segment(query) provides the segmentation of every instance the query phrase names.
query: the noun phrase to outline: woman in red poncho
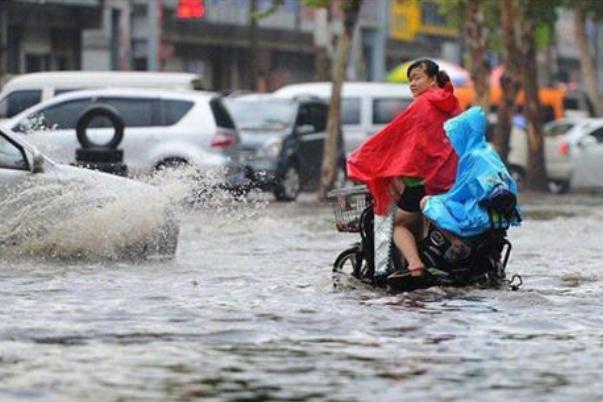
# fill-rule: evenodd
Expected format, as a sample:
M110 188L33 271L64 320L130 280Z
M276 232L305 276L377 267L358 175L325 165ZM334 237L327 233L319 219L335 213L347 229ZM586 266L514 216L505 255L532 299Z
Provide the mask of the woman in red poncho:
M349 177L353 180L361 181L369 187L374 199L374 212L379 215L386 215L394 201L397 205L394 234L394 241L408 263L408 268L412 276L421 276L425 267L419 256L417 248L417 240L422 232L422 221L420 213L420 201L423 196L445 192L453 185L458 160L442 127L445 121L461 112L458 100L453 93L453 87L447 74L434 62L428 59L422 59L412 63L407 72L414 101L387 126L366 141L349 156L347 167Z

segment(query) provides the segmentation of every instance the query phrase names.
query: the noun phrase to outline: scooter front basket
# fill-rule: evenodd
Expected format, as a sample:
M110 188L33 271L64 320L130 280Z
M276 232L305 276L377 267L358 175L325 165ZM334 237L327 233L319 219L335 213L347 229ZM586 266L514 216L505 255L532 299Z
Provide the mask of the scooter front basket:
M365 208L370 205L370 194L368 190L365 186L355 186L353 187L333 190L328 193L327 197L332 206L335 218L336 227L339 232L360 232L360 221L361 215Z

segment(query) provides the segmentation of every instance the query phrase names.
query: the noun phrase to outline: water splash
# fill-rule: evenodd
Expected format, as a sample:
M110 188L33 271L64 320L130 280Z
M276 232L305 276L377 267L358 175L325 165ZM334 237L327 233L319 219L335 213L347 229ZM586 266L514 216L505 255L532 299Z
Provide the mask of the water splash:
M0 257L7 258L30 256L65 259L102 259L145 258L151 256L171 257L175 255L178 238L178 221L189 214L201 211L211 211L207 215L210 224L227 225L254 217L265 208L267 201L254 192L238 193L230 191L220 186L224 173L218 171L202 175L190 166L178 169L168 169L157 174L138 178L150 185L118 180L86 180L80 179L63 181L49 180L47 175L36 175L5 195L0 202Z

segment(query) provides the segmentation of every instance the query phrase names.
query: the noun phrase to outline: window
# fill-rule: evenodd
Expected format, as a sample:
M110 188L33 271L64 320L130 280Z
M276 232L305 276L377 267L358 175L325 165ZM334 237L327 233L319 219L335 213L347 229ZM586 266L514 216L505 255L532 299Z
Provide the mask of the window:
M4 136L0 136L0 168L14 169L18 169L23 170L27 169L27 162L21 150L14 144L6 138Z
M594 137L597 141L598 143L602 143L603 141L603 127L601 127L590 133L590 136Z
M55 129L75 129L77 121L84 109L92 103L92 98L84 98L67 101L53 105L39 111L33 115L28 116L27 121L20 122L20 126L16 131L21 131L36 130L40 128Z
M40 102L42 93L41 90L23 90L10 93L0 102L0 118L9 118L34 105Z
M314 127L314 130L311 132L322 132L326 130L327 118L327 112L328 108L324 105L316 104L307 104L301 106L299 112L298 121L298 125L310 125Z
M360 124L360 99L356 98L342 98L341 115L341 121L343 125L356 125Z
M569 123L564 123L554 124L548 127L543 128L544 134L548 137L556 137L560 135L564 134L569 131L573 126L574 128L575 123L571 123L567 122Z
M56 96L66 93L79 90L81 90L84 88L64 88L60 89L55 89L54 94Z
M234 123L229 113L223 104L220 98L215 98L210 101L210 106L214 116L217 126L220 127L230 129L235 129Z
M35 72L46 71L50 70L50 54L25 54L25 72L28 73Z
M175 124L193 107L194 103L190 101L172 100L161 100L162 110L162 114L163 116L162 121L163 125L167 126Z
M397 98L384 98L380 99L373 99L373 124L387 124L410 104L411 99Z
M100 98L98 103L107 104L115 108L123 118L126 127L148 127L156 125L154 123L153 114L154 104L158 103L157 99L147 98L139 98L116 97L112 98Z

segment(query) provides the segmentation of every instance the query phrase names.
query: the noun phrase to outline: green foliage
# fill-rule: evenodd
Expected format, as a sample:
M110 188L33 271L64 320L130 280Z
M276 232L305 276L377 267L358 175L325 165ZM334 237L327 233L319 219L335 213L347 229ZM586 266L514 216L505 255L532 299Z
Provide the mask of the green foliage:
M603 18L603 1L597 0L558 0L559 5L569 9L573 9L579 6L583 8L587 17L591 17L597 19Z
M323 7L327 7L331 4L332 0L303 0L303 5L307 7L319 8Z
M535 11L533 14L536 18L535 25L535 30L534 34L537 47L541 49L545 48L551 45L554 27L558 17L557 14L557 8L562 5L564 0L532 0L532 4L531 4Z
M273 14L284 4L284 0L272 0L272 3L270 7L264 11L260 11L256 10L251 13L251 18L256 20L260 20L269 16Z

